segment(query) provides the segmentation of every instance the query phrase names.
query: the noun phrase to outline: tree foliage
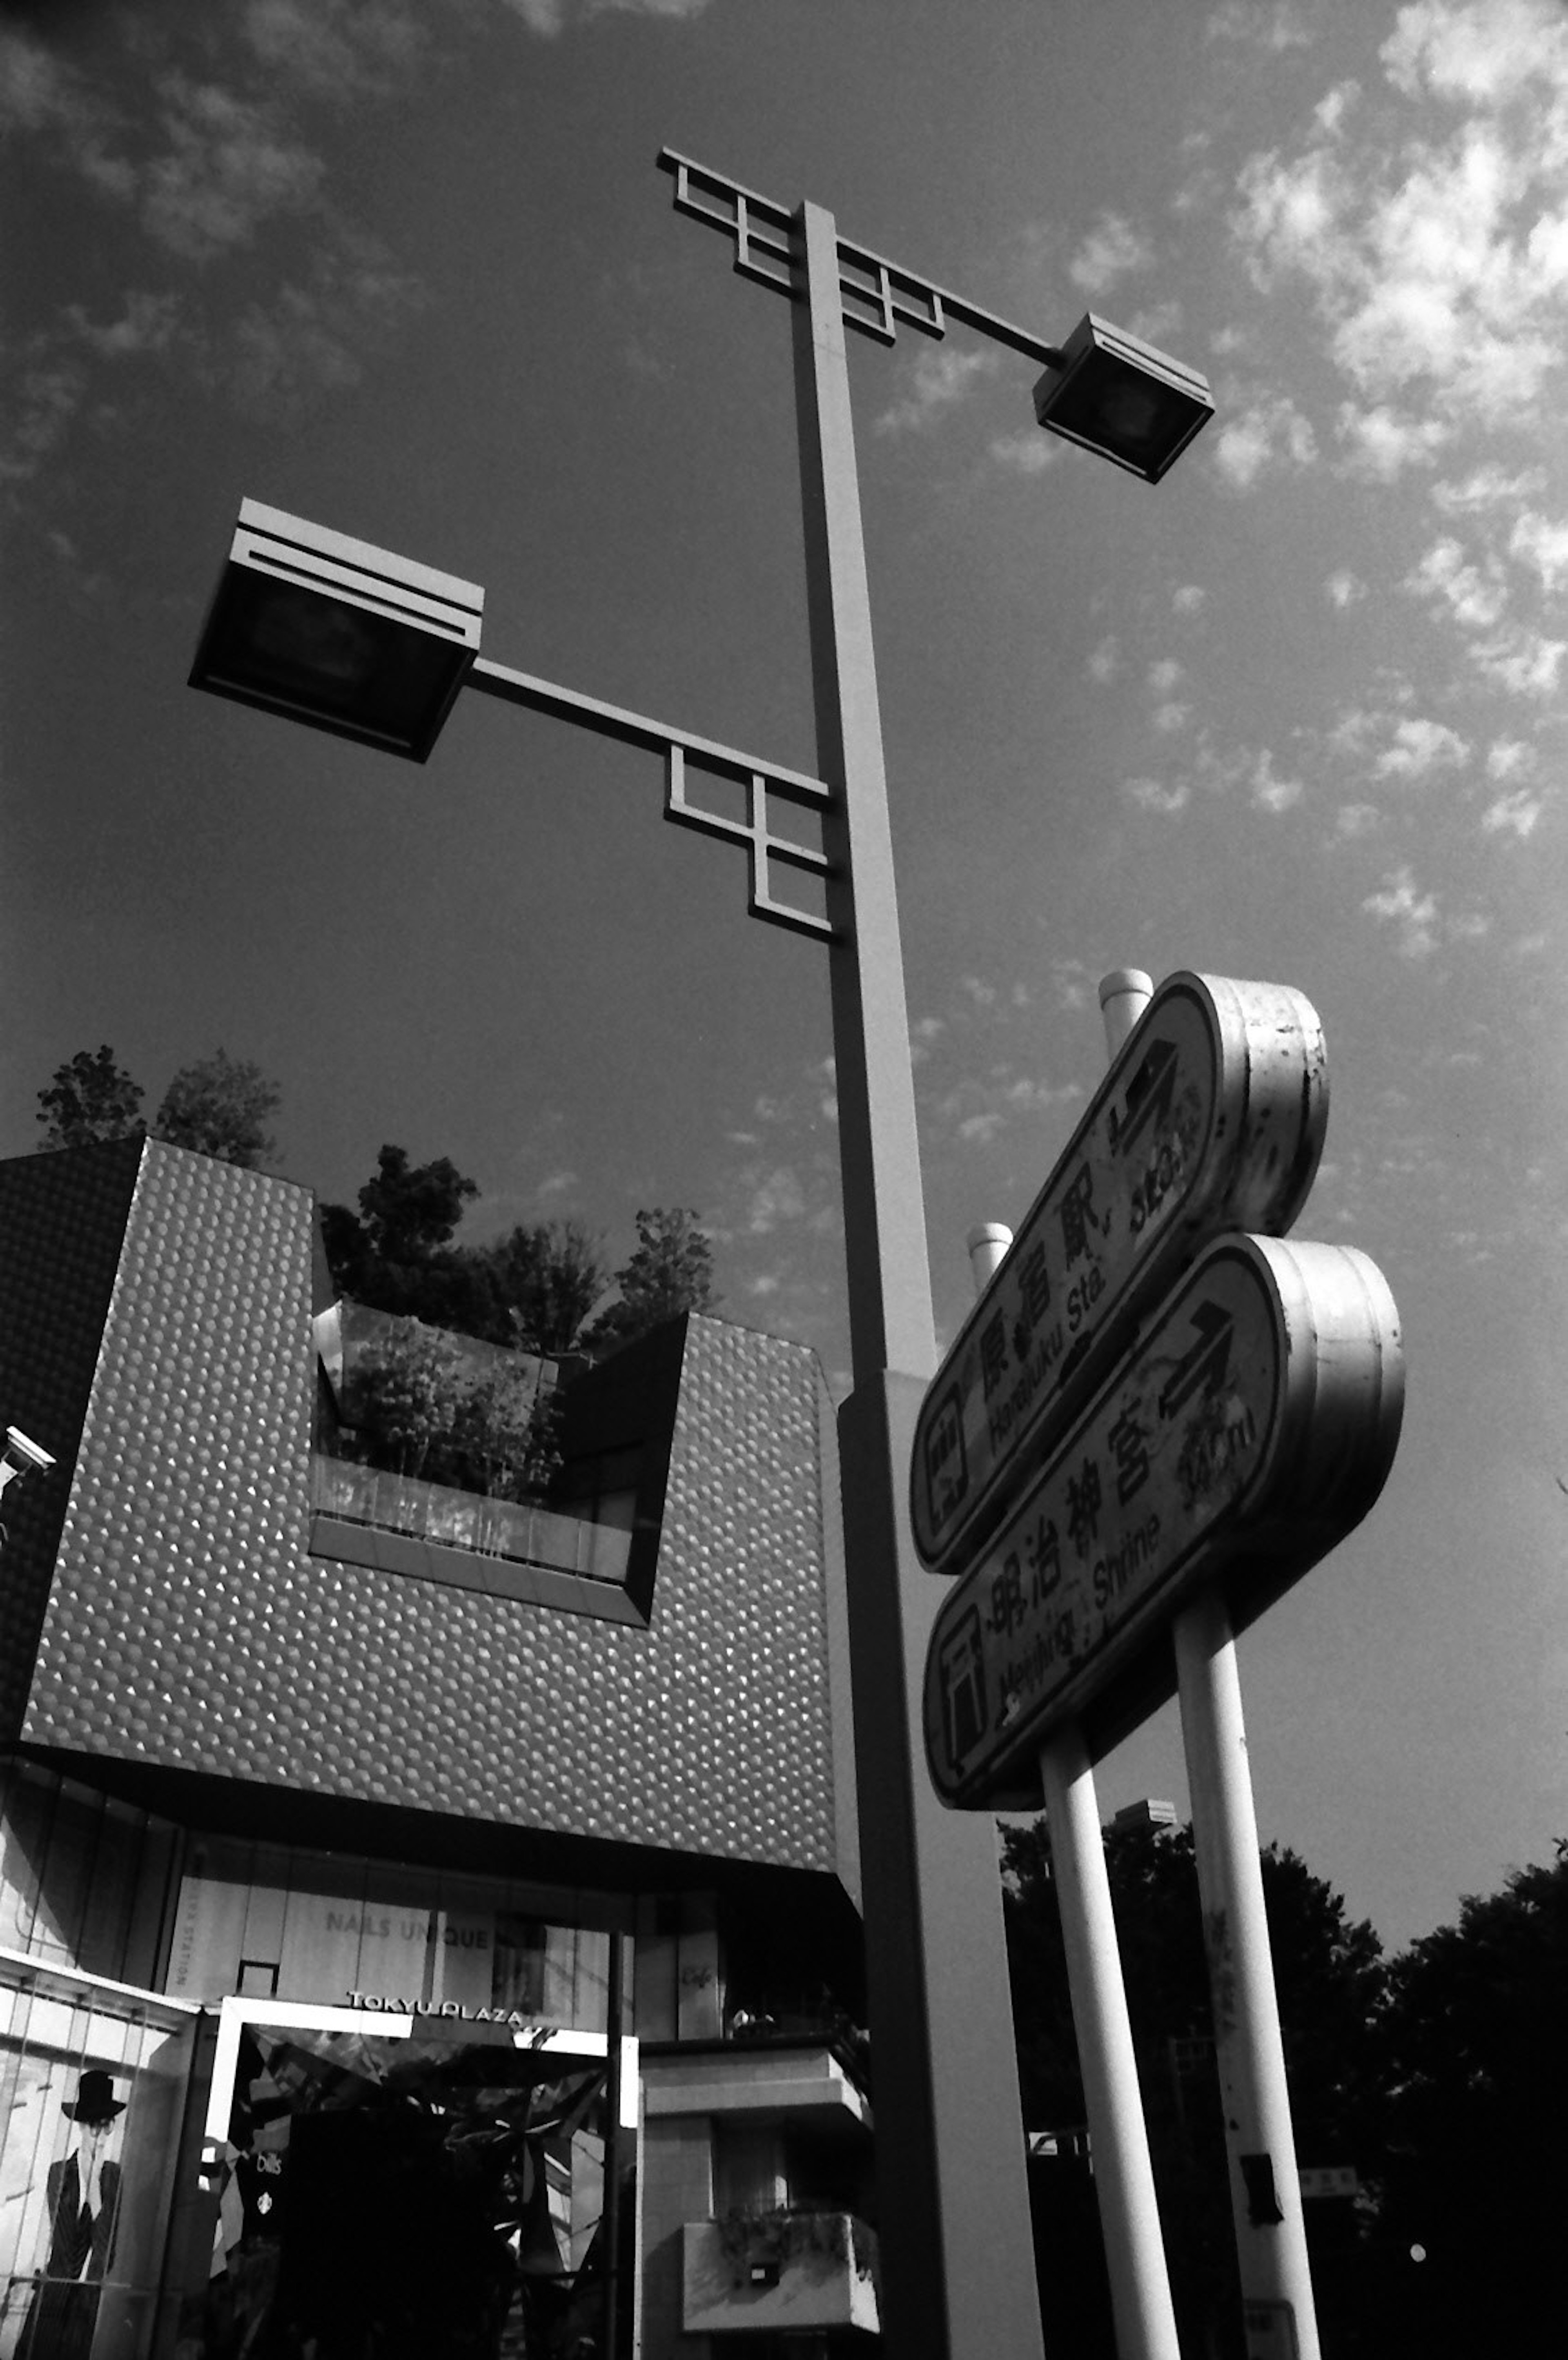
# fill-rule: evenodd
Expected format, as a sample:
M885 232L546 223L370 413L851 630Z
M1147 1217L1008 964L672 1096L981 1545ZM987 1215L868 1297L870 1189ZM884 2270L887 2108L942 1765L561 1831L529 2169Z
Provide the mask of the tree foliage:
M1379 2226L1389 2274L1388 2308L1414 2348L1441 2360L1482 2353L1546 2352L1562 2338L1563 2125L1568 2115L1568 1841L1559 1841L1552 1864L1517 1871L1491 1897L1464 1897L1457 1921L1418 1940L1393 1962L1384 2038L1389 2068L1388 2156Z
M38 1092L38 1121L45 1127L44 1148L50 1150L67 1149L140 1133L147 1128L139 1111L144 1091L129 1075L118 1066L112 1048L105 1043L94 1054L82 1050L57 1068L48 1087Z
M586 1338L588 1349L601 1353L614 1349L664 1321L687 1311L705 1312L715 1308L719 1299L713 1291L711 1246L694 1209L655 1208L637 1212L638 1246L626 1264L615 1273L620 1297L596 1322Z
M499 1351L478 1358L466 1351L453 1334L411 1317L394 1319L383 1338L356 1355L345 1401L370 1461L400 1475L519 1502L543 1496L560 1463L554 1398L540 1391L538 1363L520 1353Z
M220 1045L212 1056L181 1068L173 1077L155 1117L153 1131L157 1139L251 1170L262 1169L276 1154L276 1142L266 1127L280 1102L280 1091L255 1063L232 1059Z
M338 1292L367 1306L535 1353L559 1356L579 1349L602 1357L669 1317L714 1306L711 1247L693 1211L658 1208L638 1212L638 1248L611 1281L604 1263L602 1240L578 1220L521 1225L485 1243L457 1243L454 1232L479 1190L445 1157L415 1166L402 1147L384 1145L373 1178L359 1191L357 1214L341 1204L323 1207L323 1240ZM612 1283L619 1295L596 1319L593 1315Z
M1230 2354L1239 2319L1239 2300L1201 1907L1191 1830L1136 1826L1107 1831L1106 1859L1182 2348ZM1354 2163L1369 2173L1380 2166L1376 2036L1385 1983L1380 1947L1371 1926L1349 1921L1342 1898L1289 1851L1272 1846L1260 1859L1301 2162ZM1030 2128L1076 2127L1086 2120L1047 1826L1044 1820L1005 1833L1006 1919L1025 2119ZM1350 2223L1351 2258L1334 2250L1313 2251L1321 2309L1337 2330L1326 2351L1359 2349L1343 2339L1358 2301L1359 2230ZM1331 2242L1343 2224L1321 2223Z

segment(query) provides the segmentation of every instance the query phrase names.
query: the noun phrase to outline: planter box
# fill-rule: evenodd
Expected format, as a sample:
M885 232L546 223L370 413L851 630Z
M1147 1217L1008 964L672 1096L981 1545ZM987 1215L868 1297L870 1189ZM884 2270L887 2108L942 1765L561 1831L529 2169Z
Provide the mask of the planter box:
M782 2214L775 2224L764 2215L746 2237L742 2253L730 2224L715 2221L687 2223L683 2229L683 2332L689 2334L856 2328L872 2335L881 2332L872 2262L875 2248L873 2234L849 2214Z

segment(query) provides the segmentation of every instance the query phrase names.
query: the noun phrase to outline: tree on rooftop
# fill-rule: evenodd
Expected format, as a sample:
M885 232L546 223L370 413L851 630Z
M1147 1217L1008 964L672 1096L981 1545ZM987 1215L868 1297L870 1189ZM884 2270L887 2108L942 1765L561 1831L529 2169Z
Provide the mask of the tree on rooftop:
M45 1127L44 1147L50 1150L65 1149L143 1133L147 1128L139 1111L143 1092L139 1085L117 1065L112 1048L105 1043L94 1054L82 1050L57 1068L48 1087L38 1092L38 1121Z
M574 1350L610 1279L602 1257L602 1240L577 1220L568 1219L547 1224L521 1225L488 1245L472 1250L476 1261L484 1264L494 1290L498 1312L511 1339L528 1353L560 1355Z
M156 1115L152 1130L157 1139L251 1170L259 1170L276 1155L276 1142L265 1127L280 1102L280 1091L255 1063L232 1059L220 1046L212 1056L181 1069L172 1079Z
M655 1208L637 1212L638 1247L615 1276L620 1297L596 1321L584 1340L589 1351L611 1351L664 1321L688 1311L702 1313L715 1308L720 1299L713 1290L711 1246L694 1209Z

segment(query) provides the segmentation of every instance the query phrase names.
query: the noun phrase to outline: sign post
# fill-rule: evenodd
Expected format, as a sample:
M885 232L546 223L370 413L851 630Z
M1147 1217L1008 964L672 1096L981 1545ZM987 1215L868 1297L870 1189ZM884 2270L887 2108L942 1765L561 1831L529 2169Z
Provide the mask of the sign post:
M1300 996L1277 988L1179 975L1156 994L1116 1051L1105 1082L938 1373L917 1424L911 1497L916 1540L928 1564L957 1576L933 1625L922 1700L928 1765L938 1796L956 1808L1047 1808L1062 1849L1064 1929L1093 2136L1109 2147L1101 2205L1124 2355L1163 2348L1169 2307L1116 1954L1095 1825L1091 1762L1179 1687L1250 2360L1317 2360L1318 2351L1233 1636L1359 1523L1378 1496L1397 1450L1405 1385L1398 1313L1382 1274L1355 1250L1283 1240L1311 1185L1326 1121L1327 1066L1315 1015ZM1106 980L1121 1029L1146 980L1130 973Z

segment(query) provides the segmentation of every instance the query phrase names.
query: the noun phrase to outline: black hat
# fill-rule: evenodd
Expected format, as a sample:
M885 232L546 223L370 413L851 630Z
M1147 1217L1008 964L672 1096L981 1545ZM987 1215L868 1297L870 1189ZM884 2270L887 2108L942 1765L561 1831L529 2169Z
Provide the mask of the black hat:
M114 2097L112 2075L102 2069L88 2069L81 2074L75 2103L65 2106L64 2111L69 2117L90 2126L107 2125L125 2110L124 2103Z

